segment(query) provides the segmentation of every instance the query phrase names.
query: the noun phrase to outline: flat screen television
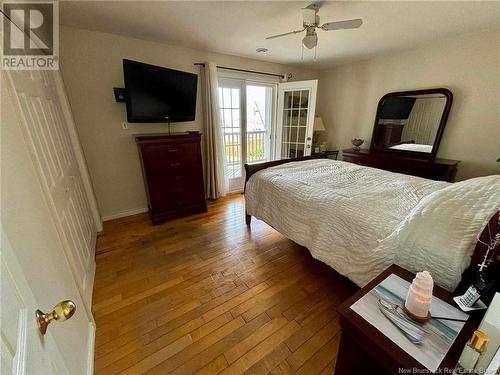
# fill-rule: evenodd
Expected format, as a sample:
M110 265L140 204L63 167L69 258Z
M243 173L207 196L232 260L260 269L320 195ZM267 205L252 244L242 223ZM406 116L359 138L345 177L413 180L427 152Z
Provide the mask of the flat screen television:
M127 122L141 122L160 123L191 121L195 119L197 89L197 75L180 71L129 60L123 58L123 64L126 98Z
M408 97L389 97L384 101L382 106L381 111L379 118L384 119L408 119L409 116L416 100L416 98Z

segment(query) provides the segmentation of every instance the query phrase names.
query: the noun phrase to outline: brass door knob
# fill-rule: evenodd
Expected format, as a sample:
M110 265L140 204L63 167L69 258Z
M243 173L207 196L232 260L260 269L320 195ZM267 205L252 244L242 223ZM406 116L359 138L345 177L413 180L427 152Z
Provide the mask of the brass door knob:
M70 300L65 300L56 305L51 313L45 313L40 310L36 310L35 315L40 332L43 336L46 333L48 325L54 320L59 321L64 321L70 319L74 314L76 310L76 306L74 302Z

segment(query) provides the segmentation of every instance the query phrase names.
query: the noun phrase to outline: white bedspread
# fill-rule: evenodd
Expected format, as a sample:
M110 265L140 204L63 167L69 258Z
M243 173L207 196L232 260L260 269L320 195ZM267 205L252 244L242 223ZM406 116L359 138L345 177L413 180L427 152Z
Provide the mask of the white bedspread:
M500 175L474 179L452 184L399 174L339 161L321 159L289 163L260 171L251 177L247 183L245 196L247 213L264 221L295 242L309 249L313 257L324 262L362 287L392 263L397 263L415 271L426 269L433 275L436 283L450 290L455 288L463 271L469 263L477 235L500 205Z
M314 258L321 260L362 287L392 262L393 253L374 250L380 241L390 235L395 228L408 214L424 196L449 185L444 182L438 182L412 176L398 174L339 161L327 160L309 160L311 161L294 162L262 170L251 177L246 186L246 213L264 221L295 242L308 248Z

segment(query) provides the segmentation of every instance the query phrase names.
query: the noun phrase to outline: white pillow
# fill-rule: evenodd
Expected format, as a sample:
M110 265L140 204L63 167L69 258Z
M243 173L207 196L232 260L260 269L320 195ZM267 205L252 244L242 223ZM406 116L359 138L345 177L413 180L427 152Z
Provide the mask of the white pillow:
M450 291L454 290L460 281L463 271L468 267L478 236L493 215L500 208L500 175L493 175L484 177L474 178L452 184L425 197L416 205L408 215L396 228L392 234L380 242L377 250L394 252L395 263L411 271L416 272L425 270L429 271L437 284Z

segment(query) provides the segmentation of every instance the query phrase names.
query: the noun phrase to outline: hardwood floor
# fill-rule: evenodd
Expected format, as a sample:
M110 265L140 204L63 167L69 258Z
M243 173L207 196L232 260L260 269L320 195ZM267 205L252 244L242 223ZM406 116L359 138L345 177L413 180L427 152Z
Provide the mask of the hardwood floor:
M147 215L143 214L107 222L98 240L96 277L93 308L96 322L95 374L239 374L243 373L262 374L270 373L329 374L333 372L339 343L340 331L336 307L357 289L354 285L327 266L311 258L308 251L287 239L263 222L253 219L250 231L244 223L244 201L242 195L235 195L210 203L208 212L172 221L153 227Z

